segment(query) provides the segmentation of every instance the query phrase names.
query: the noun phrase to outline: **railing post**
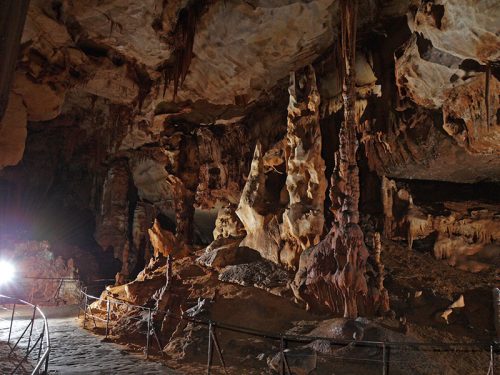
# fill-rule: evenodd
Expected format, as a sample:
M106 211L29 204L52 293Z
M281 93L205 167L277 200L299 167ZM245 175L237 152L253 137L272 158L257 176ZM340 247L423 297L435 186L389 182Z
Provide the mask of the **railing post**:
M109 330L110 310L110 302L108 298L107 303L107 308L106 323L106 327L105 338L109 337L108 336Z
M207 369L207 375L210 375L211 370L212 358L213 351L212 344L212 329L213 329L212 325L212 321L209 321L208 344L208 350Z
M147 328L146 337L146 341L145 354L147 360L149 357L150 338L151 325L151 321L152 313L151 315L151 310L149 307L148 311Z
M495 371L495 359L494 346L492 343L490 346L490 367L491 371L488 372L488 375L494 375Z
M386 344L384 341L382 344L382 375L388 375L387 356L387 349Z
M284 358L284 340L282 334L280 337L280 354L279 369L279 373L280 375L284 375L284 365L285 367Z
M27 352L28 354L30 350L31 338L34 324L35 324L36 306L35 304L33 308L33 313L32 315L30 331L28 341ZM36 343L35 344L36 346Z
M45 337L45 324L42 329L41 339L40 342L38 354L37 361L37 363L40 359L42 350L44 335Z
M8 339L8 344L10 344L10 340L12 331L14 316L16 307L16 303L14 303L12 312L10 325Z
M83 300L83 295L84 297L83 291L80 287L79 285L79 304L78 315L78 319L80 318L82 306Z
M86 328L87 312L87 308L88 298L86 293L85 292L84 305L84 317L83 326L84 330Z
M46 361L45 359L45 364L44 375L48 375L48 368L49 364L50 350L47 354Z
M286 342L283 336L284 335L280 335L280 375L284 375L286 371L287 375L291 375L291 371L286 358L285 354Z

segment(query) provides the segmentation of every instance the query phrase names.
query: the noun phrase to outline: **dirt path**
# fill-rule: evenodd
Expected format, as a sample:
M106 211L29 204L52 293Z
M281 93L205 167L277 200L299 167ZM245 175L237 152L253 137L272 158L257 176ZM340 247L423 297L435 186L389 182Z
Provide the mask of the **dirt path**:
M49 326L52 349L50 359L49 374L104 374L108 375L117 374L143 375L148 374L167 374L176 375L181 374L169 369L161 363L148 361L139 355L127 352L125 347L114 343L102 342L102 338L82 329L79 325L74 308L62 307L45 308L49 319ZM28 322L19 320L14 333L14 337L18 337ZM8 329L0 331L0 341L6 341ZM1 314L2 319L6 313Z

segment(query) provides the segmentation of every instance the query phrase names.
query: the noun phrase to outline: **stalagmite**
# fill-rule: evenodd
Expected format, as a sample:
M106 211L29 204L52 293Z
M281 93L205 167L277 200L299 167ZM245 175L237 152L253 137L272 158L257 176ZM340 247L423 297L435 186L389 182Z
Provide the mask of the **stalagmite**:
M381 192L382 202L384 214L384 235L387 237L392 237L393 233L394 221L395 220L393 211L394 199L394 195L396 192L396 185L394 181L389 179L385 176L382 176L381 188Z
M376 232L373 237L374 260L377 268L377 279L376 281L379 299L380 299L379 306L379 312L383 313L389 310L389 296L388 292L385 288L384 284L385 272L385 267L383 263L381 258L382 246L380 233Z
M155 219L154 223L152 228L148 229L149 237L151 243L154 250L154 257L156 258L161 255L165 257L172 255L179 258L188 254L189 253L189 249L185 244L178 240L175 235L171 232L162 228L158 220Z
M297 263L301 252L305 249L317 244L323 231L324 221L323 211L326 186L326 179L324 174L325 164L321 156L321 135L319 121L319 93L316 86L316 76L312 66L308 66L297 72L291 73L289 90L290 98L288 109L288 122L285 151L287 179L286 184L289 195L289 204L283 215L282 236L287 243L284 250L292 253L281 257L287 259L292 266Z
M103 189L103 193L101 201L101 206L97 223L95 235L96 240L100 245L104 249L113 251L114 257L122 261L122 274L127 277L129 270L136 264L129 264L129 240L128 236L129 214L128 190L129 188L130 174L127 161L123 160L118 160L109 168Z
M341 125L339 150L335 155L335 164L330 194L334 219L334 224L330 232L323 241L316 246L304 252L300 260L299 269L296 275L293 287L296 296L306 301L310 307L319 308L323 305L333 312L342 314L346 317L356 317L376 309L367 294L371 291L367 284L366 273L366 264L369 253L364 243L364 237L359 224L359 215L358 204L360 191L359 184L359 171L356 158L357 147L355 113L355 76L356 20L357 2L341 1L341 46L343 66L343 86L344 120Z
M261 144L257 142L247 181L242 193L241 198L236 213L241 221L246 231L246 235L240 245L258 251L263 257L276 263L279 263L279 253L281 246L278 218L276 214L272 213L265 200L266 194L266 177L264 173L263 153Z

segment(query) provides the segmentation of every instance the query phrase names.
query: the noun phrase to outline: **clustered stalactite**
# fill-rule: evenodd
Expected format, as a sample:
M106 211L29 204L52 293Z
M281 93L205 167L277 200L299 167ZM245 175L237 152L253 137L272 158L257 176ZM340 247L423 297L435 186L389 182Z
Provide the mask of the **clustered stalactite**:
M173 51L169 60L162 65L161 70L163 71L164 83L164 96L169 83L173 81L173 99L175 100L178 90L182 85L187 75L193 56L193 46L197 23L208 8L215 0L190 0L184 9L180 10L175 28L167 39L169 43L173 47Z

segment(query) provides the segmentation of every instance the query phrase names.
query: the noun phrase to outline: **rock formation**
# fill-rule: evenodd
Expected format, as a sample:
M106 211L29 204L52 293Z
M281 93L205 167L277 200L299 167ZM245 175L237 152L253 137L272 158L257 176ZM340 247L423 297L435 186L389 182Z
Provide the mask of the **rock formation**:
M263 154L262 145L257 143L246 184L242 192L241 199L236 212L246 231L246 235L240 245L256 250L265 258L277 263L281 262L280 261L279 253L281 248L281 240L278 215L273 212L266 195L266 176L264 172Z
M114 166L109 169L103 188L103 195L100 212L100 219L97 224L96 239L103 249L114 253L114 256L122 261L122 273L127 276L134 264L129 260L129 254L130 247L128 233L128 221L129 209L127 196L129 185L129 172L128 167L125 161L118 161Z
M25 242L49 240L55 255L73 259L83 279L117 278L116 284L103 294L152 307L227 319L235 324L248 315L250 324L263 325L268 306L275 312L275 330L291 329L290 322L313 317L396 316L399 331L409 332L434 313L429 307L438 304L440 313L451 309L447 322L473 326L483 335L491 300L475 301L498 277L500 184L499 67L498 5L489 0L339 0L184 0L30 1L24 23L23 1L7 0L0 10L17 4L17 16L0 18L2 30L19 30L0 43L0 116L0 236ZM191 324L175 323L159 310L153 318L163 348L177 358L194 356L206 338ZM116 309L117 332L127 335L127 323L135 319L134 333L144 332L140 317ZM465 306L457 311L447 307L462 294ZM320 343L305 350L316 356ZM292 303L288 315L279 308ZM321 367L320 355L312 363Z
M321 137L319 121L319 95L316 85L316 76L312 66L308 66L302 71L291 73L289 92L291 97L288 108L288 122L285 151L287 179L286 177L286 185L289 196L289 203L283 215L283 225L282 232L286 243L281 255L281 259L287 259L286 263L292 266L297 264L301 252L306 249L317 244L323 232L324 226L324 216L323 212L326 186L326 180L324 172L325 166L324 161L321 156Z
M416 240L431 239L432 251L436 259L444 259L451 265L467 271L477 272L496 265L495 259L499 254L499 245L500 223L498 219L498 204L474 201L465 201L461 202L445 201L441 203L443 207L438 210L426 204L418 205L414 203L414 199L408 190L400 186L394 181L384 178L383 187L383 193L386 230L385 234L388 238L397 239L406 239L409 249L413 247Z
M368 288L366 278L366 264L369 254L364 242L364 237L359 224L359 211L358 206L360 189L359 184L359 172L356 155L357 149L355 109L355 72L356 26L357 3L342 2L341 7L341 46L342 56L344 115L339 134L339 149L335 156L335 167L332 177L332 184L330 193L334 218L334 225L322 243L304 253L301 257L299 269L295 278L295 294L314 307L324 304L332 311L351 318L356 317L359 312L358 304L364 307L368 294Z

